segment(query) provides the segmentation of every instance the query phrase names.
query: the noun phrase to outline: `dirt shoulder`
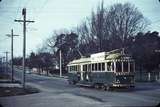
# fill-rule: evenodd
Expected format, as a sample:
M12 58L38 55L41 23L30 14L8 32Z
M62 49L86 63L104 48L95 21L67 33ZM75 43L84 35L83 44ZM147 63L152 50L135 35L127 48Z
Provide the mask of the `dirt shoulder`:
M0 97L12 96L23 95L32 94L40 92L38 89L28 86L27 85L24 89L21 85L20 82L17 81L11 82L10 76L8 74L4 74L0 73Z

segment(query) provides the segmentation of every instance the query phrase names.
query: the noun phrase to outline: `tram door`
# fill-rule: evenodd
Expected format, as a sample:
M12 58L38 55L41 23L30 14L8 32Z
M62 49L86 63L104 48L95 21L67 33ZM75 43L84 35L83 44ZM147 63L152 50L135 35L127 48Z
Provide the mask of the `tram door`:
M90 65L88 64L83 64L85 65L81 65L81 80L85 80L88 81L89 79L89 73L91 69L90 70Z

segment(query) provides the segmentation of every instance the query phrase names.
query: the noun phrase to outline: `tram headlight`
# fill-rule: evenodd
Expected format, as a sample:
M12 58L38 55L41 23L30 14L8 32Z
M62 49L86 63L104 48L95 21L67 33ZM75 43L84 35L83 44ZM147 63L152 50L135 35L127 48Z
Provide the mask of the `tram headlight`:
M117 78L116 83L120 83L120 82Z

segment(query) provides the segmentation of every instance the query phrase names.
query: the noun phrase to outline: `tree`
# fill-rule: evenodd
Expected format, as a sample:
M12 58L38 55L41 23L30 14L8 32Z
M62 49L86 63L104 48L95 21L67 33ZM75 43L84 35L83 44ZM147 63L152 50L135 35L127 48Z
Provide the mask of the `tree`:
M137 8L129 3L121 4L120 3L113 5L108 9L103 7L103 2L98 6L96 12L92 12L91 18L89 18L79 26L77 31L83 39L80 40L85 42L79 42L83 44L85 43L87 44L91 41L96 44L94 48L98 47L97 51L107 51L112 50L116 48L120 48L125 47L127 39L134 36L135 36L137 32L143 31L147 25L147 21L146 20L143 16L141 12L139 12Z
M22 57L17 57L13 59L13 65L21 66L22 64Z
M51 54L47 52L41 52L37 54L36 55L33 51L30 55L29 59L27 60L29 60L29 64L28 64L31 69L34 68L38 68L38 70L39 74L45 70L46 70L48 76L49 71L52 67L53 66L54 66L53 58L52 54Z
M50 38L48 42L49 45L48 46L54 50L54 53L57 58L56 58L58 61L56 62L59 62L59 58L58 60L59 56L59 50L63 51L62 52L62 63L63 67L62 65L63 70L64 70L69 61L73 60L73 59L78 57L77 55L76 48L77 50L78 39L78 35L76 33L70 32L72 33L61 33L57 35L57 34Z
M104 33L105 29L104 30L105 16L105 10L103 6L104 5L102 1L101 6L100 4L97 8L96 14L94 11L92 11L91 18L87 18L87 20L82 23L77 29L77 33L81 36L80 40L81 42L79 43L84 44L88 44L90 43L98 45L98 48L96 45L94 48L96 52L101 51L102 51L102 47L103 43L102 42L104 37Z
M143 33L139 33L135 36L135 40L131 50L132 52L132 54L134 58L135 59L137 64L141 69L144 68L149 72L150 72L156 68L158 68L158 65L160 62L159 56L160 57L159 53L156 53L155 50L160 49L160 37L158 36L158 32L154 31L156 32L148 32L144 34Z

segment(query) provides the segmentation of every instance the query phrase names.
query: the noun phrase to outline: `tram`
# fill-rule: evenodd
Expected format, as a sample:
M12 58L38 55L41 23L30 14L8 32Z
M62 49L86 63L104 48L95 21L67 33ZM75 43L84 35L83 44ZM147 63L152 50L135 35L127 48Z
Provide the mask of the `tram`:
M114 51L107 52L103 52L92 54L91 53L90 57L82 57L82 58L71 61L67 66L68 66L68 80L69 84L73 84L85 86L92 86L96 88L102 88L106 90L107 90L112 87L128 87L126 88L134 87L134 81L135 83L134 77L135 67L135 63L131 56L127 55L129 54L125 54L121 51L117 50L112 50Z

